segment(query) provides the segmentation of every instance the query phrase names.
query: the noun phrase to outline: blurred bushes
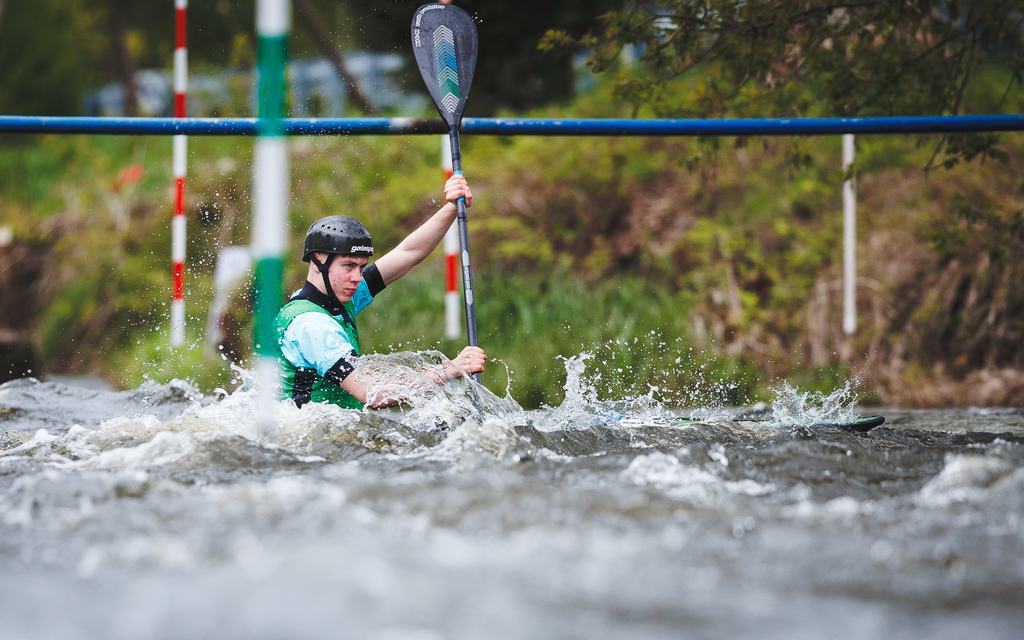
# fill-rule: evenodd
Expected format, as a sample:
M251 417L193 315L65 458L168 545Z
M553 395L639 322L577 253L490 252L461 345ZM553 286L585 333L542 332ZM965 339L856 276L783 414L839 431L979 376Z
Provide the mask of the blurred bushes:
M1020 316L1021 240L1019 167L1024 160L1024 142L1008 135L1002 146L1005 163L991 160L924 174L934 148L904 136L861 137L858 141L860 331L853 337L841 334L841 171L839 137L798 139L514 138L466 136L462 150L477 202L470 211L481 340L493 358L486 382L498 393L507 388L525 406L559 402L564 368L558 358L589 352L588 374L605 397L658 393L681 403L712 397L719 401L746 402L762 398L781 376L824 390L859 372L868 394L890 402L906 398L906 381L965 375L977 366L1024 367ZM0 205L16 234L39 236L52 244L38 327L48 370L99 372L124 385L187 374L208 388L227 384L231 376L224 362L200 348L218 247L247 242L251 232L251 139L190 139L187 305L192 349L170 352L166 347L170 286L170 142L159 138L41 137L34 144L0 145ZM363 219L385 250L437 209L441 195L438 136L293 139L287 292L300 287L306 273L297 253L307 225L323 215L342 213ZM440 255L394 286L366 314L363 333L369 350L440 348L452 356L461 345L441 341L443 281ZM537 113L613 116L599 89L569 106ZM129 163L145 166L144 176L129 186L117 179ZM238 336L229 352L245 348L245 315L234 314Z

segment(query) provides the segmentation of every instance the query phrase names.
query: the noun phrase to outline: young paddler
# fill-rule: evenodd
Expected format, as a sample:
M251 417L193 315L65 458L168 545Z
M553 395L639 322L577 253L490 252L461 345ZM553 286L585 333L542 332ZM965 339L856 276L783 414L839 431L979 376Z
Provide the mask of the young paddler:
M372 238L366 227L353 218L338 215L321 218L309 228L303 245L302 260L309 263L306 283L283 307L275 319L279 350L278 357L283 369L282 394L300 407L308 402L332 403L346 408L381 407L400 402L401 397L367 397L374 384L388 381L366 379L354 366L352 358L362 355L356 318L385 289L425 259L439 244L456 217L456 199L465 196L467 206L472 203L472 193L464 177L457 175L449 178L444 187L445 205L393 249L369 265L374 250ZM483 371L487 357L480 347L466 347L451 363L439 370L428 372L438 381Z

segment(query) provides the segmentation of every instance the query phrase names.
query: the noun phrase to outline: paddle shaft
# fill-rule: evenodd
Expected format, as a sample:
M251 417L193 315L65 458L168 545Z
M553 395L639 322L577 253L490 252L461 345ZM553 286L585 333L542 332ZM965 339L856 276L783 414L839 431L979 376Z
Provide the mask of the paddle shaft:
M472 272L470 256L470 244L468 232L468 222L466 201L464 197L460 197L456 202L458 231L460 243L464 300L467 325L468 342L469 346L478 346L474 295L472 281ZM462 175L462 167L458 125L452 125L449 129L449 139L451 150L453 175ZM480 381L480 374L472 374L475 380Z

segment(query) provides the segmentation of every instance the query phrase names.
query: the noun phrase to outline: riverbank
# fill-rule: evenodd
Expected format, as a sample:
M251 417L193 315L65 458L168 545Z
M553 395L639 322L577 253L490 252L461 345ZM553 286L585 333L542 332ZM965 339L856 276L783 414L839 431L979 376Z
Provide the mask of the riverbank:
M1004 162L990 160L923 172L937 140L906 136L868 136L858 139L859 246L858 332L850 337L840 331L841 226L839 138L745 140L466 138L466 166L477 197L471 216L481 335L496 362L486 380L496 392L507 388L527 407L557 403L562 395L562 358L592 353L588 368L611 394L655 387L675 400L714 385L724 402L763 400L782 379L810 389L831 390L856 377L864 401L911 406L1024 403L1024 331L1017 312L1024 302L1024 197L1019 182L1024 140L1008 134L1003 141ZM46 277L25 294L38 308L30 324L45 373L93 373L129 389L148 379L190 378L206 390L230 384L233 374L223 359L207 355L203 342L217 251L223 246L249 242L251 139L194 139L190 144L188 280L189 347L172 354L166 345L170 284L170 148L162 138L45 137L0 139L0 206L13 236L45 253ZM293 163L290 236L295 244L311 221L329 213L353 214L367 221L379 246L390 247L436 208L440 185L436 138L296 138L290 146ZM437 254L418 274L398 284L366 313L363 332L370 350L438 348L451 355L459 345L441 339L442 258ZM249 320L243 287L235 297L226 354L235 358L248 351ZM299 286L303 264L287 261L286 288ZM572 108L590 116L584 100Z

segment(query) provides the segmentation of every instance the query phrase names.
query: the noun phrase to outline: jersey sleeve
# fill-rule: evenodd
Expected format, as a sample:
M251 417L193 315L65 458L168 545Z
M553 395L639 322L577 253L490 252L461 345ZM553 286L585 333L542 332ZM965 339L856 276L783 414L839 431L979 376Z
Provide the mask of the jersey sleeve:
M363 278L360 282L352 299L353 308L354 310L353 315L357 315L370 304L379 293L385 288L385 284L381 275L377 269L376 265L370 265L363 271Z
M314 368L320 376L340 382L354 369L350 361L354 353L354 349L341 327L333 320L324 314L316 312L308 312L297 315L286 328L281 342L282 354L297 368Z

